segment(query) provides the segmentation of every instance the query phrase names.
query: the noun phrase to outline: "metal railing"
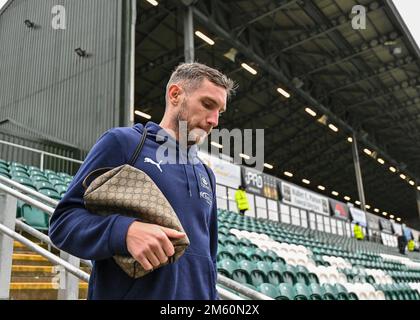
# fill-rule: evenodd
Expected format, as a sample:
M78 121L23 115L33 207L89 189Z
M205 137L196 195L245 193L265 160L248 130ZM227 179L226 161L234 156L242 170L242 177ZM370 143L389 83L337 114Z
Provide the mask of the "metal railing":
M0 190L12 197L23 201L51 215L55 210L48 205L55 207L59 202L49 198L42 194L7 178L0 176ZM43 248L1 223L0 224L0 234L2 233L13 239L22 243L37 253L43 256L53 263L62 266L66 273L70 273L78 279L85 281L89 281L89 275L74 265ZM271 298L236 282L219 274L218 277L217 291L222 299L235 300L252 299L265 300L272 300ZM47 235L27 225L18 219L15 219L13 226L27 233L52 247L56 248ZM77 297L78 293L72 292L64 288L64 293L62 297L69 299ZM244 298L225 289L221 285L238 293L244 296ZM91 267L91 262L83 259L79 261ZM49 204L47 205L33 198L37 198ZM16 209L8 214L15 215ZM72 256L67 256L68 260ZM68 274L63 276L68 278ZM28 194L27 196L23 192ZM75 288L74 284L72 287Z
M2 144L18 148L20 149L29 151L40 154L40 169L44 171L44 162L45 156L48 156L76 163L80 164L84 162L83 161L55 154L41 150L28 147L17 144L2 140L0 140L0 144Z

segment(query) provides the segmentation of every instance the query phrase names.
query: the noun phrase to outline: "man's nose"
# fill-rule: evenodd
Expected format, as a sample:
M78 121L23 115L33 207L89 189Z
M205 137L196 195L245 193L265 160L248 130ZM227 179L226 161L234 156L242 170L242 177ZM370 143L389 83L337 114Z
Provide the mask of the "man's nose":
M212 111L209 116L207 122L213 127L217 127L219 118L219 112L217 109L216 111Z

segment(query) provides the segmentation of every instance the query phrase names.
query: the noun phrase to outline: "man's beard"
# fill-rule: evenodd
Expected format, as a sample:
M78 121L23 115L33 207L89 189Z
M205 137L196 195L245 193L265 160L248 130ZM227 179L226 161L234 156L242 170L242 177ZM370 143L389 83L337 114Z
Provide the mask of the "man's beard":
M200 128L191 128L188 120L189 116L188 110L187 103L186 99L184 99L180 106L180 110L177 115L176 122L175 126L178 133L179 140L187 140L187 145L189 146L197 144L199 145L202 144L209 133L204 130ZM186 125L186 132L180 132L180 123L185 121Z

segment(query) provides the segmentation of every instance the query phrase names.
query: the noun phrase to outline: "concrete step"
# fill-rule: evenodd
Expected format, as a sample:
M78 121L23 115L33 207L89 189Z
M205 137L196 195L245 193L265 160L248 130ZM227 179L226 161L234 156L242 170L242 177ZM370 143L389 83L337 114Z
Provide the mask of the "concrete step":
M12 257L12 265L25 265L46 266L52 266L52 263L47 259L40 255L32 253L14 253Z
M10 289L10 300L56 300L58 297L59 283L47 282L32 283L34 282L26 283L16 283L12 282ZM87 295L87 283L81 282L79 286L79 299L86 299Z

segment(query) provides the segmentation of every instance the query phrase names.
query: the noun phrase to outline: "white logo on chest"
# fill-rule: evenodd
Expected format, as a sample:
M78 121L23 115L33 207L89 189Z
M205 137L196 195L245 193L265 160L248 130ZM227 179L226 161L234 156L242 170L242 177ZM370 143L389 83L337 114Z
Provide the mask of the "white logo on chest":
M163 172L160 166L160 165L162 161L162 160L158 163L151 159L147 157L144 160L145 163L150 163L154 165L158 168L160 172Z

